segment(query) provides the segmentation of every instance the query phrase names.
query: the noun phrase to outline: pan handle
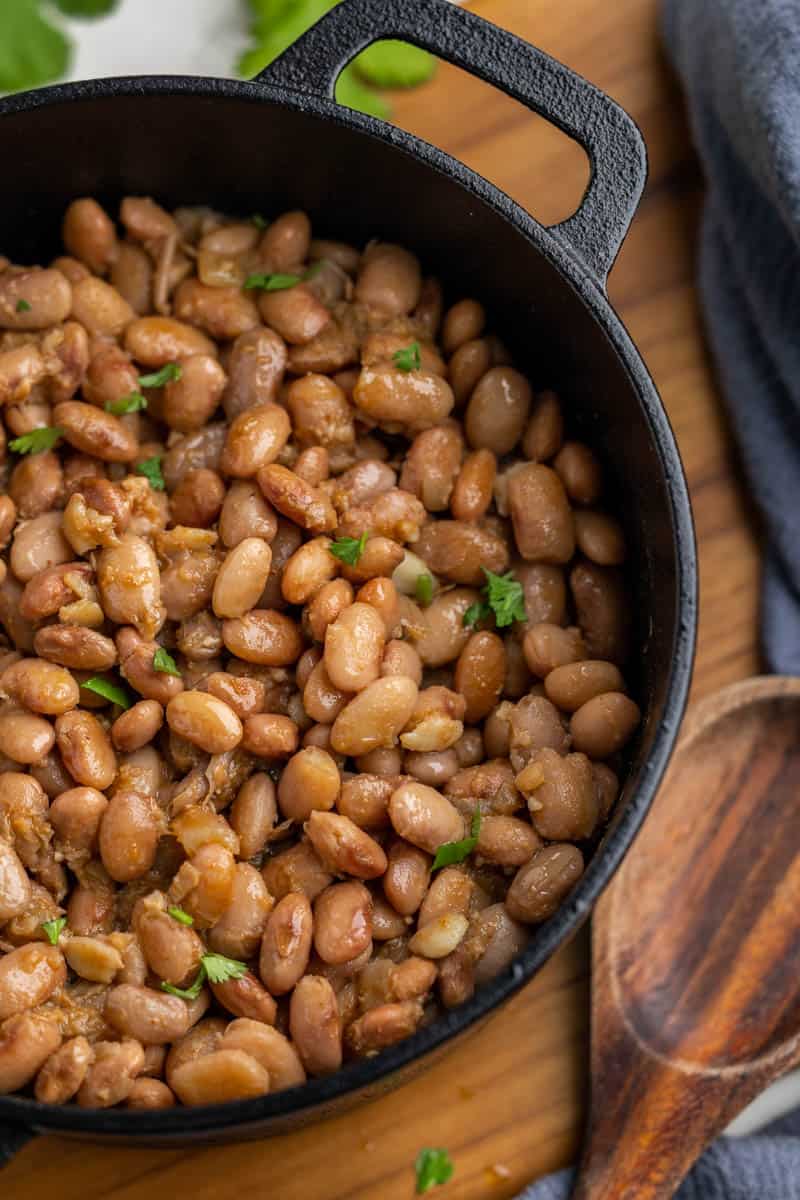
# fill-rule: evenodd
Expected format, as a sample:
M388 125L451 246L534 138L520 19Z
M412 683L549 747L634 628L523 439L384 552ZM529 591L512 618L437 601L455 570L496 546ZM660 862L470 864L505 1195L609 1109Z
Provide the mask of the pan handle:
M580 207L570 218L550 228L578 254L602 288L632 219L647 177L646 151L642 135L631 117L609 97L569 68L514 35L445 0L343 0L258 76L254 82L332 98L339 74L358 53L379 39L398 38L420 46L486 81L550 121L583 146L590 160L591 177Z

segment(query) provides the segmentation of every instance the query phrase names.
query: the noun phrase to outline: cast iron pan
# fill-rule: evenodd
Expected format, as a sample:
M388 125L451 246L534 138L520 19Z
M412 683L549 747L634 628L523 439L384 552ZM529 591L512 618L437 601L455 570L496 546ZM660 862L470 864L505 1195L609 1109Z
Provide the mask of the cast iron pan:
M629 675L646 715L614 821L574 893L507 971L480 989L470 1001L376 1058L352 1063L334 1076L257 1100L205 1108L147 1112L47 1107L22 1097L0 1097L0 1124L5 1157L40 1131L162 1144L258 1137L327 1115L386 1089L446 1047L519 989L579 926L621 860L647 811L666 764L683 712L691 669L695 631L696 562L690 508L678 453L654 386L605 295L605 281L645 183L646 165L642 137L626 113L586 81L523 41L442 0L346 0L253 82L181 77L124 78L61 86L9 98L0 104L0 152L6 168L0 217L0 248L18 261L44 261L56 251L56 235L65 206L77 195L94 195L114 209L123 194L150 194L167 205L206 202L235 213L307 208L318 236L343 237L360 244L375 236L407 244L455 295L477 295L485 302L519 362L538 386L556 385L564 401L571 433L597 448L606 462L631 547L637 650ZM402 37L481 77L554 123L585 147L591 162L591 180L579 211L556 227L544 228L496 188L445 154L402 131L336 105L332 98L338 73L362 48L383 37Z

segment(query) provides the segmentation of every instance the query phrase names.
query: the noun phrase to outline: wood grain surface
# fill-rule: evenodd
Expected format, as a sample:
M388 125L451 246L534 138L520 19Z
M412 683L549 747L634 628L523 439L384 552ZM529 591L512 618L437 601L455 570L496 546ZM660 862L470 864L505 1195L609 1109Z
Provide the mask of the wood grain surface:
M498 1016L433 1069L396 1092L350 1114L298 1133L254 1144L165 1151L93 1146L50 1138L30 1144L2 1176L3 1194L16 1200L108 1200L137 1200L160 1195L195 1200L253 1196L287 1200L408 1200L414 1194L413 1160L422 1145L447 1146L457 1167L452 1182L434 1193L438 1200L505 1200L535 1177L574 1158L583 1117L587 1075L588 939L584 935L564 951ZM473 0L473 10L514 31L569 64L616 98L642 126L650 154L650 181L642 206L612 275L610 293L655 378L675 428L691 485L701 556L700 639L694 690L695 697L756 671L757 551L704 341L693 278L693 252L702 182L684 121L679 94L663 60L658 38L657 0ZM588 168L582 151L540 120L459 71L443 67L431 86L396 98L396 121L444 148L497 183L542 220L554 221L571 212L581 194Z

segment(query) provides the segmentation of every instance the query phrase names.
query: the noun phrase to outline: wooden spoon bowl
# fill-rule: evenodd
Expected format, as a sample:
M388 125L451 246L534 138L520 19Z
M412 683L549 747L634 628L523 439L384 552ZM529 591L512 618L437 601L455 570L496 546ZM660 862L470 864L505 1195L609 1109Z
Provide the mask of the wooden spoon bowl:
M700 1152L770 1082L800 1062L800 679L771 676L739 682L709 698L693 709L648 819L593 918L592 1100L583 1161L575 1196L579 1200L647 1200L671 1196Z

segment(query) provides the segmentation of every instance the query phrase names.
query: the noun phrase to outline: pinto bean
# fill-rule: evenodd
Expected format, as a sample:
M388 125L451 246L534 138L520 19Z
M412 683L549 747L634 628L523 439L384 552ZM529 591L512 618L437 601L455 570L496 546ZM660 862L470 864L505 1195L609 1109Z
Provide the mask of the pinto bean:
M267 920L261 944L259 970L262 980L270 992L275 995L283 995L291 991L306 971L312 944L313 921L310 902L304 894L291 892L281 899Z
M602 493L602 469L598 460L591 450L582 443L569 441L564 443L553 463L553 467L559 475L570 499L580 504L588 505L596 503Z
M473 634L458 659L455 671L455 688L466 700L465 721L476 722L487 716L497 702L503 689L506 669L506 654L503 641L495 634L486 631Z
M357 300L383 312L389 317L406 315L414 309L419 301L422 284L421 268L418 259L403 247L389 243L378 243L371 245L361 258L355 292Z
M435 575L445 577L459 584L480 586L485 581L484 568L501 575L509 566L509 549L503 538L489 528L484 528L472 522L436 520L424 526L414 548Z
M226 1028L223 1040L225 1049L240 1049L257 1060L269 1073L271 1091L282 1090L305 1082L306 1074L299 1056L289 1040L277 1030L261 1023L239 1018L231 1022Z
M62 237L68 252L84 263L95 274L104 275L116 258L118 246L114 223L102 207L93 198L81 198L72 202L66 210L62 227Z
M53 422L64 431L64 438L79 451L92 455L106 462L127 463L136 457L138 446L136 437L120 418L93 405L77 401L67 401L56 405L53 414Z
M560 708L569 712L574 712L589 700L603 693L624 691L624 682L621 674L615 664L594 660L589 660L560 665L549 672L545 678L545 690L549 698Z
M63 955L59 947L36 942L20 947L6 954L0 961L0 1021L42 1004L66 982L66 968Z
M325 750L314 747L308 747L299 751L291 757L283 771L278 786L278 801L281 811L285 817L299 822L305 820L316 810L327 811L334 807L340 791L340 775L334 759Z
M554 671L579 662L585 658L586 649L580 629L573 627L564 629L557 625L543 622L530 626L523 641L523 650L526 662L531 671L540 678L545 677Z
M574 712L570 725L574 745L576 749L598 759L606 758L623 748L630 739L641 719L641 712L635 702L621 692L609 692L593 696Z
M201 429L210 419L221 402L226 385L227 378L217 359L210 355L198 353L189 357L183 362L180 378L167 383L163 391L162 406L162 418L169 427L184 433Z
M87 856L97 849L100 822L108 806L108 800L102 792L90 787L71 787L59 793L53 800L48 811L48 819L54 829L56 837L68 858L73 854L82 854Z
M307 1072L312 1075L326 1075L338 1069L342 1060L342 1035L336 995L329 981L321 976L304 975L293 991L290 1003L289 1027L294 1044Z
M582 840L590 837L598 821L599 809L591 763L585 755L580 753L562 756L552 749L544 748L537 752L516 779L517 786L526 797L533 824L539 834L550 841Z
M73 285L71 316L83 326L92 337L118 337L137 315L122 295L110 284L95 276L89 276Z
M525 923L538 923L548 919L555 911L575 885L583 871L583 857L579 849L573 845L555 843L540 850L517 872L506 896L506 907L511 917Z
M134 1038L143 1045L160 1045L174 1042L188 1031L190 1023L190 1010L184 1001L175 996L144 987L122 984L109 990L106 997L104 1012L107 1021L116 1031L126 1037Z
M124 347L136 362L155 369L172 362L184 360L198 354L215 356L216 348L213 342L200 331L181 321L166 316L144 316L133 320L125 330Z
M0 1031L0 1094L8 1094L23 1087L31 1081L46 1061L58 1048L61 1042L61 1036L55 1021L41 1014L29 1012L24 1012L7 1020Z
M537 751L548 747L560 753L566 753L569 747L570 739L558 711L550 701L542 697L531 694L526 696L511 708L509 715L510 729L510 759L514 771L520 771Z
M38 516L56 506L63 492L63 472L57 455L51 451L22 458L17 464L12 472L8 487L9 496L16 506L18 517L24 520Z
M245 859L253 857L262 850L277 821L277 811L275 786L271 778L265 773L259 772L249 777L239 790L228 814L229 822L240 839L240 856Z
M562 443L563 433L563 419L559 402L554 392L546 391L539 396L524 435L522 443L523 452L528 459L534 462L543 462L552 458L558 453Z
M88 1040L81 1035L70 1039L52 1053L38 1072L35 1084L34 1093L37 1100L42 1103L53 1104L65 1104L76 1095L94 1058L94 1052Z
M625 581L617 568L604 567L588 562L580 562L570 571L570 587L575 605L578 622L583 633L588 656L623 665L629 652L629 621Z
M310 286L302 282L286 289L261 293L258 300L258 307L264 323L276 331L290 345L303 346L313 341L331 321L331 314L324 304L319 300Z
M189 1106L204 1105L228 1101L251 1099L266 1094L269 1090L269 1073L263 1066L248 1054L238 1049L221 1049L192 1060L173 1070L171 1078L172 1087L182 1103Z
M204 692L191 690L182 692L171 698L166 709L166 718L170 728L178 735L211 754L221 754L231 750L242 740L243 732L242 722L227 704Z
M432 602L424 611L423 634L415 639L415 647L424 665L428 667L440 667L458 658L471 637L470 628L464 626L463 618L468 608L480 599L478 593L472 589L457 587L435 596Z
M55 732L59 751L67 769L77 783L102 790L110 786L117 774L117 759L110 741L103 727L92 714L81 710L74 710L56 717Z
M279 899L291 892L303 892L312 901L332 880L332 876L327 872L310 843L304 840L266 861L262 873L270 894Z
M289 717L271 714L258 714L245 719L242 746L250 754L264 758L284 758L293 754L299 743L299 730L297 724Z
M175 292L173 304L175 315L178 319L198 327L217 340L231 340L254 329L260 324L258 310L254 301L237 286L209 286L195 278L189 278L180 283Z
M99 834L99 846L103 865L112 879L122 883L142 877L154 863L159 835L162 831L162 820L160 810L152 797L126 791L119 791L113 795L100 823Z
M182 924L169 915L164 897L160 893L154 892L139 902L134 911L133 918L134 927L148 968L162 980L174 985L183 985L191 981L196 975L204 949L203 943L194 929Z
M417 782L403 783L391 796L388 810L391 823L398 835L413 845L432 854L445 842L457 841L464 837L464 821L460 813L443 795L432 788Z
M364 879L376 878L385 872L387 864L386 855L379 844L347 817L337 813L315 810L310 813L304 829L324 865L336 874L345 874Z
M509 503L517 545L523 558L557 564L567 562L573 555L575 542L573 517L565 491L558 475L550 468L537 463L530 463L517 469L512 475L508 484Z
M72 676L65 669L38 658L29 658L20 660L5 670L0 678L0 688L20 704L33 712L48 715L58 715L76 706L79 698L79 688Z
M258 470L257 478L259 486L269 503L285 516L311 533L325 533L333 530L337 524L337 518L333 507L324 492L311 486L293 472L275 462Z
M100 553L97 565L97 581L103 607L107 616L120 625L131 625L145 638L150 638L160 629L166 615L160 596L161 586L159 569L155 554L149 543L134 534L125 534L116 546L104 548Z
M48 721L12 704L5 704L0 709L0 753L17 763L27 765L37 762L51 751L55 740L55 734L53 728Z
M373 367L362 367L353 395L354 403L363 415L387 431L417 433L440 424L448 417L454 406L455 400L451 387L440 375L420 369L408 373L390 363Z
M343 692L359 692L378 679L385 637L385 628L381 617L371 605L358 602L349 607L326 629L324 661L327 673L333 684Z
M522 434L531 404L531 388L526 378L510 366L496 366L489 369L476 386L470 398L465 417L465 431L470 444L476 449L488 449L499 457L508 453L513 449Z
M249 408L234 418L229 429L221 461L223 473L239 478L250 478L256 475L260 469L274 463L289 438L291 426L286 410L276 404L266 403L254 408Z
M159 1079L137 1077L134 1081L130 1091L125 1101L126 1108L137 1110L150 1110L171 1108L175 1105L176 1099L170 1088Z
M116 257L111 265L110 278L112 284L128 303L137 315L142 316L151 308L153 268L150 258L142 248L130 242L122 242L118 244Z
M229 551L221 565L215 581L212 602L215 614L222 618L241 618L255 607L266 585L272 561L272 552L268 543L259 538L250 537L244 539Z
M57 512L47 512L17 526L12 544L9 558L11 569L18 580L26 583L39 573L49 567L70 561L73 557L73 552L61 531L61 514Z
M227 980L223 983L210 985L214 996L220 1005L235 1016L261 1021L267 1024L273 1024L276 1017L276 1005L274 1000L257 979L252 974L248 973L241 977Z
M331 732L331 744L337 752L353 756L362 755L380 746L391 745L410 717L419 691L413 680L400 676L388 676L375 680L349 702L336 719Z
M60 271L52 269L31 268L15 271L6 271L0 274L0 329L25 331L34 330L45 330L66 320L69 315L72 303L72 287L67 279ZM20 300L25 300L25 307L19 304Z
M239 961L252 959L257 954L265 926L274 904L259 871L248 863L237 863L235 870L231 900L221 917L209 931L208 938L211 949Z

